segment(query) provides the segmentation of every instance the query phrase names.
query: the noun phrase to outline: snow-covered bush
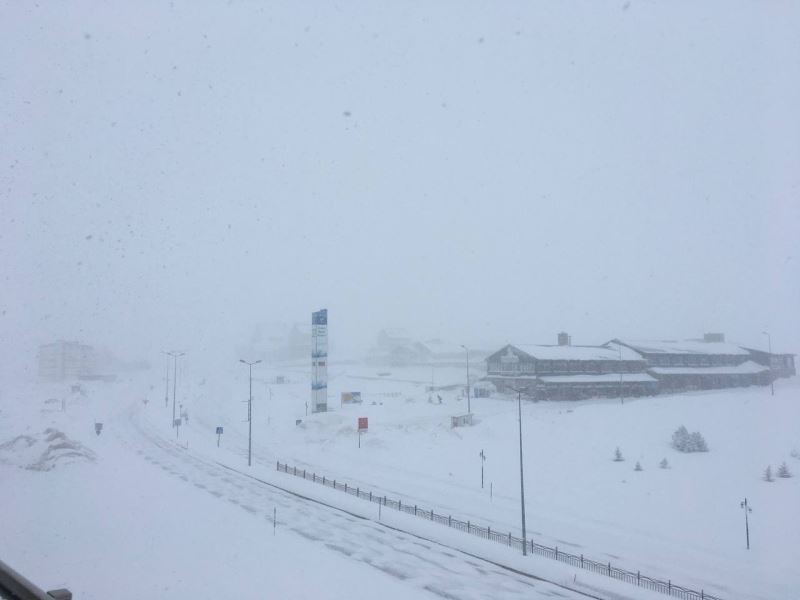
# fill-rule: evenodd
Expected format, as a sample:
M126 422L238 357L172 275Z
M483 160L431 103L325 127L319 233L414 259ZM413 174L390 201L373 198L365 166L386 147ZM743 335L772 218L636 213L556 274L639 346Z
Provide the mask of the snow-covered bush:
M785 461L779 467L777 471L777 475L781 478L788 478L792 477L792 473L789 470Z
M639 461L637 461L634 470L637 471L643 471L643 469Z
M670 467L668 462L666 458L663 458L661 462L659 463L659 467L662 469L669 469Z
M616 462L620 462L625 460L618 446L615 451L614 459L612 459Z
M708 452L708 447L705 440L702 435L698 432L689 433L685 426L681 426L673 433L672 440L672 446L677 450L683 452Z
M771 466L768 466L765 471L763 475L762 479L767 482L772 482L774 481L772 473Z

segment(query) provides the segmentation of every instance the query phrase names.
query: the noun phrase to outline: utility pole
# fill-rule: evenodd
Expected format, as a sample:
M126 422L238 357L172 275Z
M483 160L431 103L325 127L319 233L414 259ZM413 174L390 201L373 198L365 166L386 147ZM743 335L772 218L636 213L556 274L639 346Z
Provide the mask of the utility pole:
M177 359L180 357L185 355L185 352L172 351L170 352L163 352L166 354L174 358L173 391L172 416L173 427L175 427L176 401L176 391L177 369Z
M619 390L620 400L621 404L624 404L623 389L623 379L622 356L622 347L621 343L618 343L619 359L619 367L620 375Z
M469 349L464 345L460 346L465 349L466 353L466 364L467 384L466 389L467 393L468 409L468 413L471 413L470 390L469 364Z
M251 466L252 442L252 366L260 363L263 361L261 360L250 362L240 359L240 362L249 366L249 387L248 410L248 421L249 425L248 442L248 466Z
M766 331L761 333L766 335L768 339L769 365L769 372L771 391L771 395L774 396L774 378L772 370L772 362L773 360L771 346L771 335Z
M518 407L519 429L519 453L520 457L519 461L520 469L521 506L522 541L522 546L523 556L527 556L526 527L524 491L524 482L523 459L522 434L521 401L521 394L524 389L518 389L510 388L518 393Z
M484 486L484 465L486 458L486 456L483 449L482 449L479 455L481 459L481 487L483 490Z
M750 549L749 526L749 522L748 515L752 510L749 505L746 497L740 504L741 508L743 509L745 514L746 532L746 546L748 550Z

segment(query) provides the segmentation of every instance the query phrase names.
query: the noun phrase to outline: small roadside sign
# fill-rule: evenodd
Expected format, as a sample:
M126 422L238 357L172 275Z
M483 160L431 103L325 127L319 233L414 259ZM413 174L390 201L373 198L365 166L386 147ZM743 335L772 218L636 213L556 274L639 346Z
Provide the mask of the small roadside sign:
M223 427L221 426L217 426L216 429L216 433L218 437L217 444L218 448L220 444L220 436L222 435L223 431Z
M358 420L358 428L359 432L366 431L368 430L368 418L366 417L359 417Z

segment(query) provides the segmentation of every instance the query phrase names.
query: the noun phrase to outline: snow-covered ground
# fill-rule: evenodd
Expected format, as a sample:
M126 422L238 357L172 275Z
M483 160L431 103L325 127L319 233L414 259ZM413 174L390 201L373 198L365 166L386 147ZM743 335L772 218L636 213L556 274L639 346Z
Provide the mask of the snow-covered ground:
M306 416L307 370L306 366L254 369L253 467L247 468L246 369L203 377L189 369L179 374L178 398L191 417L176 439L159 374L152 372L134 380L86 385L86 396L70 393L67 385L3 384L0 399L0 556L45 588L68 586L82 597L264 597L266 589L280 597L427 597L436 594L462 598L531 597L532 592L578 598L577 593L510 572L476 556L605 597L645 597L638 589L541 558L522 557L500 545L388 510L378 519L377 506L274 470L276 459L417 505L520 535L516 401L509 397L472 400L474 427L451 429L450 416L467 412L459 388L441 390L442 404L428 402L427 385L452 386L464 380L462 369L388 368L392 375L378 376L379 369L357 365L331 365L330 413ZM528 532L538 542L730 598L789 598L800 588L800 577L791 564L800 546L800 477L762 482L763 469L784 462L800 475L800 463L790 453L800 449L798 385L781 379L773 398L764 387L618 401L522 404ZM706 454L681 454L669 447L670 435L680 424L704 434L711 451ZM744 549L744 516L738 503L746 496L751 505L752 550ZM338 406L341 391L362 391L364 404ZM369 416L370 428L358 444L356 419ZM271 483L346 511L299 498L263 483ZM486 452L485 489L480 489L480 450ZM215 426L225 426L220 448L216 446ZM105 423L102 435L94 435L94 420ZM267 384L281 373L290 383ZM611 460L618 445L626 461ZM277 529L273 536L272 511L277 510ZM663 457L672 468L659 469ZM632 470L638 460L645 470Z

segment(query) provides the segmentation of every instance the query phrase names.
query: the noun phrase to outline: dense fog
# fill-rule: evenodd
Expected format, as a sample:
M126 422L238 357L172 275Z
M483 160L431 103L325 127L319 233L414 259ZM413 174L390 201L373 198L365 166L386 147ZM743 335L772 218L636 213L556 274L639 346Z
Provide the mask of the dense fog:
M313 309L329 308L332 359L361 354L382 327L405 327L425 335L492 349L505 342L554 343L556 331L568 330L576 343L602 343L612 338L687 338L718 330L739 343L765 347L767 330L777 351L797 351L800 338L800 110L798 4L789 3L665 3L640 1L556 3L224 3L170 2L36 4L5 2L0 9L0 358L3 371L34 372L37 344L68 338L106 347L118 356L162 366L159 351L179 347L199 361L236 361L236 349L260 323L306 324Z

